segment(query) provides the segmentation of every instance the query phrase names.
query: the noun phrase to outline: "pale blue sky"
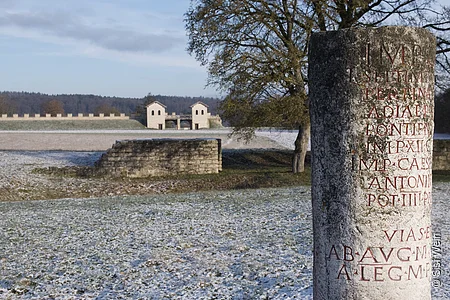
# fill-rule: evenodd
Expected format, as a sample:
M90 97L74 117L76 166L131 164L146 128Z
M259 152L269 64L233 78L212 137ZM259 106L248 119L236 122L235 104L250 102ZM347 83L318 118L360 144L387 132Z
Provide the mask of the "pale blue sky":
M23 91L53 94L72 93L127 97L143 97L149 93L156 94L186 96L218 96L217 92L212 88L205 89L206 79L206 69L186 53L187 39L184 28L183 17L190 4L190 0L0 0L0 91Z

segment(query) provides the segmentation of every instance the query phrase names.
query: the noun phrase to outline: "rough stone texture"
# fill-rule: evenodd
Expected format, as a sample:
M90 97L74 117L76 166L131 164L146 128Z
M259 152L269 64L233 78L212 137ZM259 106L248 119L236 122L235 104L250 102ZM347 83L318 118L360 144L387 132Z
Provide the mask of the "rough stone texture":
M221 139L142 139L140 140L127 140L117 141L100 159L95 165L99 174L115 177L145 178L151 176L161 176L181 174L201 174L218 173L222 168Z
M450 140L434 140L433 145L433 170L450 170Z
M431 170L432 152L435 40L433 36L424 29L401 27L384 27L371 29L354 29L314 34L311 38L309 60L309 72L312 132L312 186L314 245L314 299L430 299L431 255Z

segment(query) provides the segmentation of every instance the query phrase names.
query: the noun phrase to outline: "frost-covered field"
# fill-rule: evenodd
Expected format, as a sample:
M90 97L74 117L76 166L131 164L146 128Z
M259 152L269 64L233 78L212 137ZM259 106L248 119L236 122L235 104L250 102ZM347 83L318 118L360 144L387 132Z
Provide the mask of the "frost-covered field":
M309 192L307 186L294 189L280 189L142 197L109 198L89 200L69 200L0 203L0 229L0 298L33 298L92 299L203 299L310 299L312 274L311 247L312 243Z
M0 299L312 299L312 257L311 198L309 187L288 188L144 196L132 196L89 199L71 199L38 201L0 202ZM1 151L0 156L0 186L33 185L65 184L70 192L72 180L54 182L42 175L30 174L34 167L78 165L92 165L101 152ZM441 276L434 278L443 284L433 290L433 299L450 299L449 255L450 251L450 225L448 215L450 208L450 183L435 183L433 189L433 230L441 235ZM264 132L257 133L283 147L292 147L297 132Z
M288 188L150 196L20 202L0 202L0 298L11 299L240 299L312 299L312 240L310 192L308 187ZM433 226L441 234L443 256L441 281L443 286L433 290L433 299L450 299L448 260L450 226L446 213L449 209L448 198L450 191L448 184L437 184L434 189L435 208Z

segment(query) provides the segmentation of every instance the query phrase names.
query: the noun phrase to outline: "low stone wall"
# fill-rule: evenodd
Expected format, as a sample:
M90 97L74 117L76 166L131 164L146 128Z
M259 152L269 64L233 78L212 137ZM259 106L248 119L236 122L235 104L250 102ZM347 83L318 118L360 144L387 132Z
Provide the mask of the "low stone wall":
M217 173L222 170L222 164L221 139L141 139L139 140L126 140L118 141L104 154L96 164L96 172L101 175L116 177L143 178L151 176L161 176L181 174L204 174Z
M434 140L433 143L433 164L432 166L433 170L450 170L450 140Z

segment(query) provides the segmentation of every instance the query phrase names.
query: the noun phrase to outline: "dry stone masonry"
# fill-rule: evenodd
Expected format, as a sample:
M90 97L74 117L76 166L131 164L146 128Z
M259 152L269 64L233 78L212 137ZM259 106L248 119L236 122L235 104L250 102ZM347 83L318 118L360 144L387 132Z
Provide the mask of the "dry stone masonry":
M425 29L402 27L385 27L370 29L353 29L313 34L311 38L309 60L309 72L312 132L312 180L314 247L314 299L397 299L430 299L431 255L431 223L432 151L435 43L434 37Z
M450 140L434 140L433 147L433 170L450 170Z
M221 139L141 139L139 140L127 140L117 141L100 159L96 164L96 171L98 174L116 177L145 178L151 176L161 176L183 174L206 174L217 173L222 170Z

